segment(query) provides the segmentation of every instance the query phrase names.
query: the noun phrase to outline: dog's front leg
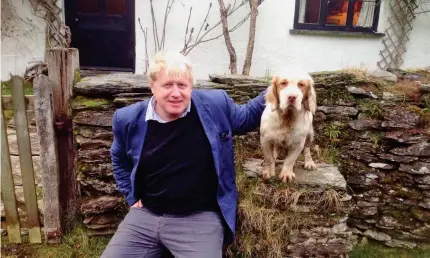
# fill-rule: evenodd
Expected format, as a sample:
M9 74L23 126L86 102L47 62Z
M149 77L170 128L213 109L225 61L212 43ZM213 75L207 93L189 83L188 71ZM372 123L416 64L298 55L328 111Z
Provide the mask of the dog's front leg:
M262 174L263 179L269 179L273 176L275 175L275 167L274 148L274 144L272 141L265 139L264 140L262 136L261 142L263 155L264 157L264 162Z
M311 154L310 148L312 144L313 140L313 132L312 132L307 135L307 136L304 148L304 168L308 170L315 170L317 169L316 165L313 160Z
M289 150L287 156L284 161L281 173L280 172L279 178L285 183L289 181L294 181L292 180L296 177L293 171L294 166L297 159L303 149L304 145L304 140L303 142L289 146Z

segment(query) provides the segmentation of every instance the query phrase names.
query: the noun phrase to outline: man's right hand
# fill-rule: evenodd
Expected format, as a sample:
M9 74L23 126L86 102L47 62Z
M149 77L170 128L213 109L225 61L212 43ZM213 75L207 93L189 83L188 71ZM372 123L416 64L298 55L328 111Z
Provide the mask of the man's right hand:
M132 205L131 207L133 207L142 208L143 206L141 200L139 200L139 201Z

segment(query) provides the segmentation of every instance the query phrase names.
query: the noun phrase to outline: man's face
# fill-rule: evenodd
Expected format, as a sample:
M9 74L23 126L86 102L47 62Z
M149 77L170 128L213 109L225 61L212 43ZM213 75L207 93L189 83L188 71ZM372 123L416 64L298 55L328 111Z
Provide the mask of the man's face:
M151 90L154 96L156 101L156 105L155 109L157 113L163 120L170 121L174 120L178 118L184 113L188 106L191 100L192 86L190 77L186 76L170 76L163 70L161 70L156 80L151 83Z

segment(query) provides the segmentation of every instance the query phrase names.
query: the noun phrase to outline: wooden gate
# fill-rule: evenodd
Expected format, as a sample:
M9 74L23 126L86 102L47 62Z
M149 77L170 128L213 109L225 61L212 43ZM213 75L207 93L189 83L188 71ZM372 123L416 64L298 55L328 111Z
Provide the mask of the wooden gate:
M21 77L12 76L12 94L1 98L1 157L1 195L3 199L9 243L22 243L21 228L16 197L4 111L13 110L15 122L20 168L24 193L25 211L30 243L42 243L42 237L41 232L44 231L44 242L49 243L59 243L63 233L72 227L76 211L76 202L77 196L74 157L73 136L69 104L72 94L72 88L76 78L76 72L79 68L78 49L49 49L46 53L49 77L41 74L34 78L33 83L34 95L24 95L23 81ZM36 125L40 146L40 158L43 199L43 228L42 230L37 201L35 178L28 125L27 110L34 110Z
M13 243L21 243L21 233L15 193L7 132L3 109L6 110L13 110L14 116L18 149L25 203L25 208L29 233L29 242L34 243L42 242L36 194L36 188L28 125L27 115L27 111L34 108L33 102L34 96L24 96L24 89L22 79L16 75L11 78L12 84L12 96L2 96L1 129L1 142L2 148L1 153L2 157L1 188L1 192L4 205L9 241Z

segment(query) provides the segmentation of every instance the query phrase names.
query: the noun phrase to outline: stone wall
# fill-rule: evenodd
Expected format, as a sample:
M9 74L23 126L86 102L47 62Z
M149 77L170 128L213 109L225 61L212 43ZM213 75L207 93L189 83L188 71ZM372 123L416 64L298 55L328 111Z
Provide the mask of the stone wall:
M412 242L430 242L430 151L428 123L429 94L416 89L402 93L403 88L363 76L340 72L338 73L313 73L318 101L318 111L315 119L316 145L313 152L316 160L337 164L347 183L354 207L349 215L348 224L358 234L367 236L384 242L388 245L410 246ZM116 189L112 175L109 152L112 139L111 120L113 113L116 109L150 97L147 81L142 76L126 74L112 74L85 78L75 85L73 107L75 132L78 151L78 178L81 197L81 211L90 234L109 234L113 232L127 209L122 197ZM243 103L255 96L269 85L266 80L239 76L232 77L210 76L210 80L198 82L197 88L223 88L238 103ZM261 157L257 131L240 137L243 141L243 156L257 158Z

